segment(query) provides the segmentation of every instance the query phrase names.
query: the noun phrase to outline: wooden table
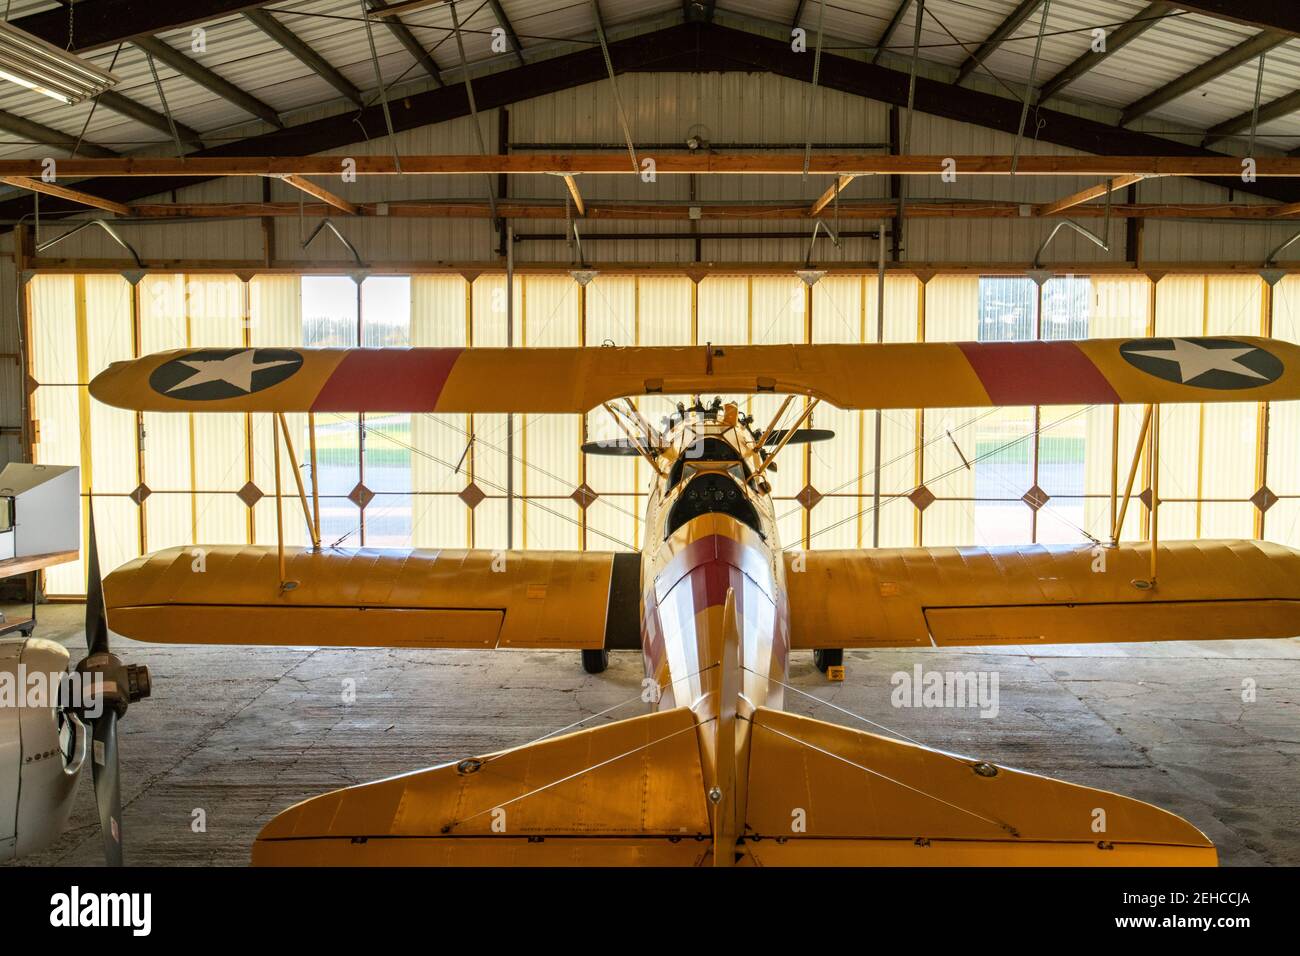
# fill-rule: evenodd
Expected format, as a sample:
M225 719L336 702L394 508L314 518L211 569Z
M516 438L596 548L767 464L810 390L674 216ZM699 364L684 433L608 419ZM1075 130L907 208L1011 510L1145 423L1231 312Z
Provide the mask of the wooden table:
M75 561L79 556L79 550L72 550L48 553L0 560L0 579L26 574L32 575L31 587L32 599L31 616L17 621L0 623L0 637L18 631L25 637L31 635L36 625L36 616L38 588L37 576L41 570L51 566Z

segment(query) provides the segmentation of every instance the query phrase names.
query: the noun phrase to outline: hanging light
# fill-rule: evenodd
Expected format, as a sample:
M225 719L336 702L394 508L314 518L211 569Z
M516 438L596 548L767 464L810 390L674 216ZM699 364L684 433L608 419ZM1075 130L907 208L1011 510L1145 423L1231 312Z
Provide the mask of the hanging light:
M99 94L119 82L119 77L101 69L89 61L61 49L7 23L0 22L0 78L19 85L67 105L72 105Z

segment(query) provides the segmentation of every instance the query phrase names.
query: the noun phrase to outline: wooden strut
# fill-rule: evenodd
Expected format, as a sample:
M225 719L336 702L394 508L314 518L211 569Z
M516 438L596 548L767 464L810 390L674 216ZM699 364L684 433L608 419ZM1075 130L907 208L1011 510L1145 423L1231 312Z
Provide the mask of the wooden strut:
M1113 524L1111 534L1111 546L1117 545L1119 537L1124 521L1134 482L1152 417L1152 406L1147 404L1142 425L1135 446L1134 453L1117 519ZM1114 447L1118 448L1118 439L1116 438Z
M314 550L320 550L320 538L318 525L313 519L313 513L309 508L300 469L297 465L297 457L290 436L285 416L283 412L276 413L290 459L294 464L293 473L300 501ZM315 470L313 466L313 498L315 498ZM312 440L314 447L314 428Z
M1157 581L1158 527L1159 487L1159 439L1160 429L1159 406L1155 404L1150 430L1150 455L1149 459L1151 471L1150 532L1150 567L1149 586L1155 588Z
M316 531L315 539L316 549L320 548L320 531L321 527L318 472L317 463L317 444L314 412L308 414L309 439L313 512L313 525Z
M273 465L277 532L277 550L280 587L281 592L287 590L285 553L284 549L281 486L281 478L279 436L279 418L273 415L272 419L273 431Z

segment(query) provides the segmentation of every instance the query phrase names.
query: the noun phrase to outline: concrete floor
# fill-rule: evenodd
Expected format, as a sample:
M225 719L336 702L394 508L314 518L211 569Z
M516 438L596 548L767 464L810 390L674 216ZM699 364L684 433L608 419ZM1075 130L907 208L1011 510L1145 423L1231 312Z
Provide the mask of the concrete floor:
M613 718L640 713L641 656L616 652L605 675L586 675L575 652L498 652L165 646L116 639L113 649L128 662L150 665L155 696L130 708L120 731L127 863L244 865L257 830L281 808L323 791L519 744L631 699ZM1004 648L993 653L964 650L897 650L847 653L848 681L829 685L803 652L793 655L791 684L932 746L1148 800L1184 816L1211 836L1225 865L1300 865L1300 640ZM992 720L974 710L894 708L890 675L919 663L928 670L997 672L1001 712ZM102 859L92 794L86 782L67 834L52 848L26 862L93 866ZM81 606L42 606L37 635L65 642L77 660L84 655ZM789 710L871 730L834 710L787 692ZM1242 703L1242 685L1248 677L1256 683L1256 702ZM206 832L195 833L191 825L196 808L206 813ZM345 680L355 681L355 703L342 701Z

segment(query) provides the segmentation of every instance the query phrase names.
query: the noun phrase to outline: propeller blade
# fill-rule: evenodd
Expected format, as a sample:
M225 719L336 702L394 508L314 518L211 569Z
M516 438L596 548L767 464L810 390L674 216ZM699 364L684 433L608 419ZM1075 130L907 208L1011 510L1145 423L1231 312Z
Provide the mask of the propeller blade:
M109 638L102 581L99 566L92 502L88 506L88 561L85 630L90 655L109 652Z
M117 741L117 713L110 708L94 721L92 752L93 784L99 815L106 862L110 866L121 866L123 862L121 816L121 799Z

